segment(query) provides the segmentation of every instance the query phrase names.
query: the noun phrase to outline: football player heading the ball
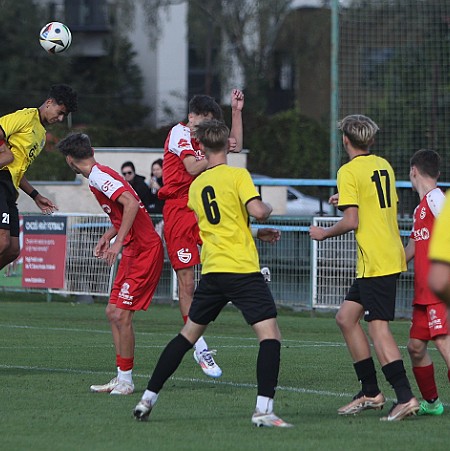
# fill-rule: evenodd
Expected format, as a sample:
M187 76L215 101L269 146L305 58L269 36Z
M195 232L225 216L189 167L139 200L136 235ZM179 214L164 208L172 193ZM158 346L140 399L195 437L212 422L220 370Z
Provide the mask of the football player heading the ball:
M69 113L77 110L77 94L69 85L59 84L51 87L47 98L39 108L25 108L0 117L0 218L0 270L16 259L20 254L19 233L19 216L16 203L19 187L34 200L36 204L44 214L50 214L57 209L56 205L49 199L39 194L37 190L28 182L24 174L30 165L45 147L46 133L45 125L53 124L64 120Z

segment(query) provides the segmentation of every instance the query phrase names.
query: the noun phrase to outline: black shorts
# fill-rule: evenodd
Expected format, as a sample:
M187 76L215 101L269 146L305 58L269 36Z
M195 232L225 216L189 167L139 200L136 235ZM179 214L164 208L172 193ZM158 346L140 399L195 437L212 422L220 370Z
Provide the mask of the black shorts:
M364 309L364 320L369 322L375 320L393 321L395 314L395 307L397 280L400 274L394 274L385 276L365 278L356 278L349 290L345 299L359 303Z
M244 274L226 273L211 273L203 275L196 289L191 307L189 313L189 318L197 324L206 325L215 320L225 305L230 301L240 310L248 324L252 325L264 320L272 318L276 318L277 314L276 306L272 295L261 273L255 273Z
M12 181L10 173L8 170L0 170L0 229L9 230L12 237L19 237L19 215L16 202L17 198L17 191Z

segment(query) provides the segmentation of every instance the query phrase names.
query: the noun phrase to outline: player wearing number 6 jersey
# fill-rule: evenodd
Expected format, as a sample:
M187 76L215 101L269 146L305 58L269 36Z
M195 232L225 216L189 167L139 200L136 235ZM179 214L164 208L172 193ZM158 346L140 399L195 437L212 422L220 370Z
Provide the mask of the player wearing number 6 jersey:
M169 343L161 355L142 398L134 410L134 417L139 420L147 419L164 384L178 367L184 356L192 347L211 321L215 319L230 300L242 313L248 324L252 326L259 340L259 352L257 362L258 393L255 412L252 417L252 423L258 426L287 427L291 426L273 413L273 400L277 383L280 361L280 343L281 337L276 318L277 312L273 298L260 270L257 252L249 225L249 214L262 221L268 218L272 211L271 206L262 202L247 170L240 168L233 168L226 165L227 144L229 130L223 122L212 120L203 122L197 126L196 135L208 161L207 170L196 178L190 187L188 205L196 214L203 243L201 256L202 266L202 276L190 307L188 320L178 336Z
M385 403L385 398L378 386L377 377L368 339L360 323L362 316L368 323L368 333L385 377L395 391L398 400L384 419L388 421L398 421L418 411L419 403L412 393L401 355L389 327L389 322L394 319L395 310L396 282L399 274L406 269L405 257L397 222L397 196L395 188L395 177L392 167L385 159L369 153L379 127L369 118L362 115L350 115L340 121L339 127L343 134L342 141L350 160L339 169L337 178L338 194L329 198L344 214L343 219L328 228L310 227L310 238L320 241L354 231L358 247L357 276L338 312L336 320L342 332L353 361L356 374L362 385L361 390L350 403L337 410L339 415L355 414L367 409L381 409Z

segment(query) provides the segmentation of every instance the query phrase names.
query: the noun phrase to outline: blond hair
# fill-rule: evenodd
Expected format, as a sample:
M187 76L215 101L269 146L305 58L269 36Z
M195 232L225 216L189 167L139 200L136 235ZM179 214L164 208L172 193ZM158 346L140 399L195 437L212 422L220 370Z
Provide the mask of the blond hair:
M358 114L356 115L351 115L347 116L338 122L338 127L350 141L354 147L365 150L368 150L374 141L374 137L379 129L378 125L374 121L368 117L363 115Z

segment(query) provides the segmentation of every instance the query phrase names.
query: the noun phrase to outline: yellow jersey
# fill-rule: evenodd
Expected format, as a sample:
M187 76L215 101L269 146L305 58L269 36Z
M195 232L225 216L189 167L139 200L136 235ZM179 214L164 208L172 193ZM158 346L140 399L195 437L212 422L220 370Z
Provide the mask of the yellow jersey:
M429 259L433 261L438 261L450 264L450 190L447 190L445 202L443 207L437 218L436 218L431 239L429 251Z
M245 205L251 200L260 197L247 170L222 164L206 170L195 179L190 186L189 193L188 207L194 211L197 217L202 241L201 259L202 263L202 274L222 272L229 273L251 273L260 271L258 253L250 230L248 213Z
M13 153L14 161L10 164L0 169L2 170L9 169L14 186L18 191L20 182L28 167L44 148L46 139L46 131L40 120L38 108L26 108L4 116L0 118L0 124L5 136L5 140Z
M354 158L339 169L337 179L339 197L338 206L341 210L350 206L356 206L358 210L359 224L355 231L355 235L358 246L357 273L358 278L374 277L395 274L406 270L406 265L404 249L400 237L397 219L397 205L398 199L395 184L395 174L389 162L383 158L372 154L364 154Z

